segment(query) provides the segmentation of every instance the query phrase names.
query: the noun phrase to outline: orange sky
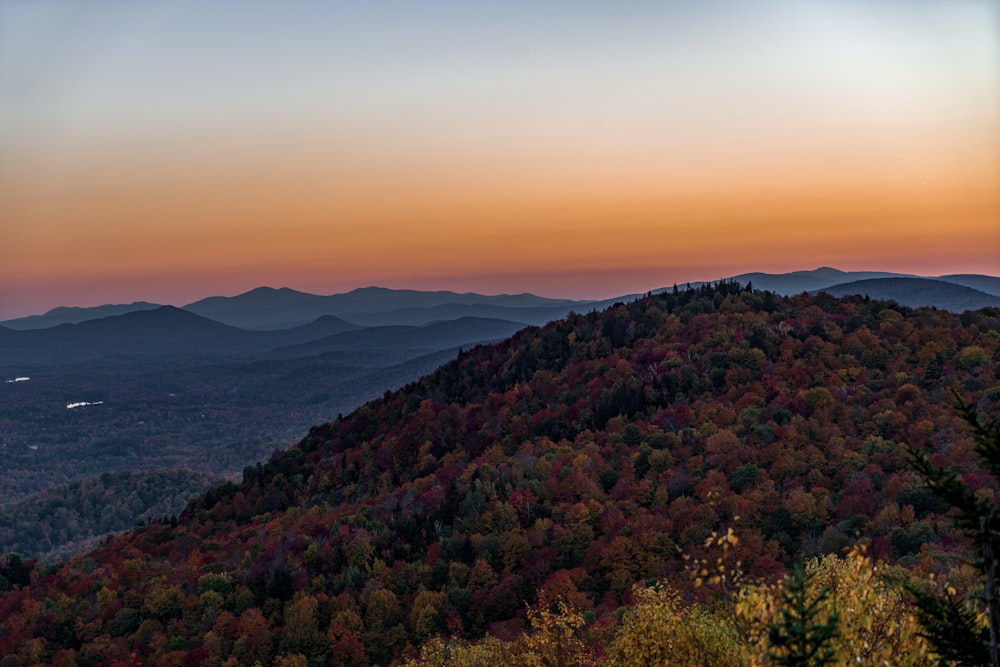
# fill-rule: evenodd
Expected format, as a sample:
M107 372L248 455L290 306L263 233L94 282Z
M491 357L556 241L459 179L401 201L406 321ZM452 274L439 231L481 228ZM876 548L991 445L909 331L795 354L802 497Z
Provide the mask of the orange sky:
M0 320L54 307L138 300L179 303L267 284L330 293L364 285L605 297L756 270L778 272L827 266L934 274L969 272L1000 274L999 142L996 18L989 3L772 3L725 14L627 3L619 13L593 6L568 21L566 3L552 3L537 11L488 9L386 14L312 15L308 6L275 24L265 10L232 26L226 12L168 12L152 3L122 16L57 7L41 17L5 5L0 44L23 27L0 60ZM264 37L275 42L263 56L253 49Z

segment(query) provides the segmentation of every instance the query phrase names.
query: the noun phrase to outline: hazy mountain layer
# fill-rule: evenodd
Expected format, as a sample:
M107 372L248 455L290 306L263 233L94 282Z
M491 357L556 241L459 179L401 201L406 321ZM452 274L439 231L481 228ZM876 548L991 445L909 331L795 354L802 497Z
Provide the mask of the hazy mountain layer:
M420 325L439 320L469 316L492 317L535 323L561 317L574 308L583 309L589 303L558 299L548 299L528 294L489 296L471 293L461 294L447 291L427 292L368 287L328 296L313 295L286 289L259 288L234 297L212 297L184 306L185 310L222 322L250 329L279 329L306 323L324 315L335 315L356 324L373 325Z
M48 328L64 324L74 324L89 320L118 315L141 310L151 310L161 307L160 305L143 301L126 304L111 304L93 307L58 307L51 310L42 315L35 315L5 321L1 323L4 327L15 330L24 330Z
M422 325L439 320L473 316L498 318L539 325L564 316L571 311L582 312L606 307L616 301L634 299L640 295L626 295L602 301L549 299L529 294L491 296L447 291L427 292L370 287L356 289L348 293L325 296L284 288L260 287L233 297L213 296L185 305L184 309L207 318L242 328L270 330L287 329L307 324L323 316L334 315L358 325ZM849 282L879 278L920 277L889 272L867 271L845 272L828 266L813 270L776 274L753 272L726 278L785 295L811 292ZM156 304L137 302L132 304L108 305L89 308L59 307L44 314L0 322L0 326L15 330L38 329L156 308ZM1000 297L1000 278L973 274L955 274L935 279L976 289ZM695 282L696 288L705 282Z
M989 307L1000 307L1000 296L994 296L979 290L946 281L921 278L879 278L862 280L825 287L823 291L835 296L860 295L876 299L890 299L904 306L915 307L929 306L954 312L959 312Z

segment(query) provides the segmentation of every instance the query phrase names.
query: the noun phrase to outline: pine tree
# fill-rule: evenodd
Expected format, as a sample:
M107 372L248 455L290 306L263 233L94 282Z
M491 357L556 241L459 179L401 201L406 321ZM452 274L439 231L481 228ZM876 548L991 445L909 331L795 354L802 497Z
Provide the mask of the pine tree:
M779 620L770 626L768 635L771 646L769 653L774 665L781 667L821 667L835 662L835 651L832 640L836 638L839 616L836 612L820 619L822 604L830 594L826 588L821 589L816 596L810 599L808 588L809 577L801 564L796 564L791 575L787 579L781 595L782 606Z
M935 466L927 455L910 447L908 451L912 467L921 475L932 492L957 510L956 523L974 542L985 585L981 601L985 605L988 619L987 626L982 627L973 608L960 599L938 597L915 586L908 587L916 602L919 619L925 630L925 635L943 659L965 664L1000 666L1000 599L997 586L997 555L1000 551L1000 512L992 502L975 494L959 477L956 472ZM956 393L956 410L967 425L974 440L974 449L994 478L1000 481L1000 421L981 419L974 405L964 402Z

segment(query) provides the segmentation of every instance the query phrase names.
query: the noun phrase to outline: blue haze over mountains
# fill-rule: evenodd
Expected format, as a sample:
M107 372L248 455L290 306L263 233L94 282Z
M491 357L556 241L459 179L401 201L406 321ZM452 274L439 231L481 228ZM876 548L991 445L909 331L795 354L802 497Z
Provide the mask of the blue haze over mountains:
M260 287L233 297L213 296L185 305L180 309L232 326L254 330L281 330L305 325L325 316L335 316L358 328L382 325L419 325L464 317L484 317L537 325L562 317L570 311L600 309L616 301L634 298L635 294L600 300L550 299L529 294L487 296L473 293L431 292L370 287L359 288L346 293L323 296L285 288ZM816 270L776 274L756 272L731 276L733 280L784 295L823 291L839 296L849 294L867 294L873 298L887 298L912 307L924 305L957 311L999 304L991 297L1000 298L1000 277L972 274L961 274L927 277L887 272L859 271L847 272L823 266ZM0 327L16 330L33 330L159 308L160 304L140 301L129 304L104 305L89 308L57 307L44 314L0 322Z

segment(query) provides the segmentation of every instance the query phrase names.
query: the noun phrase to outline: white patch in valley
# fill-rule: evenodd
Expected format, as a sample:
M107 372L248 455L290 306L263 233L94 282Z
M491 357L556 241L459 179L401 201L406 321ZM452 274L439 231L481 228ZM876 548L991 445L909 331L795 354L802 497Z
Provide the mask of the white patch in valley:
M80 402L70 403L66 405L66 409L72 409L85 406L98 405L103 404L105 401L85 402Z

